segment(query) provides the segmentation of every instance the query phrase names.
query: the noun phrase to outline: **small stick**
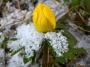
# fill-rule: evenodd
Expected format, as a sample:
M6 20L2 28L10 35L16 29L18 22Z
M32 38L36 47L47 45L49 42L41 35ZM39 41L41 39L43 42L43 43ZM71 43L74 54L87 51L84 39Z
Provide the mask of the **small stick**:
M86 24L85 21L85 20L77 10L75 10L78 15L85 24Z

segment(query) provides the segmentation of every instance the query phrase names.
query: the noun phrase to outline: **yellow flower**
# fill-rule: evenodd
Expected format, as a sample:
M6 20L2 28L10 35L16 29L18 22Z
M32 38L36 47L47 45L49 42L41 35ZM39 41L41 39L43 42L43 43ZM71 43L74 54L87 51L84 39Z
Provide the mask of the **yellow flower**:
M41 4L38 4L33 12L33 21L36 28L38 32L46 32L53 31L55 29L56 25L56 21L54 13L52 11L49 6L45 5L47 4L39 3Z

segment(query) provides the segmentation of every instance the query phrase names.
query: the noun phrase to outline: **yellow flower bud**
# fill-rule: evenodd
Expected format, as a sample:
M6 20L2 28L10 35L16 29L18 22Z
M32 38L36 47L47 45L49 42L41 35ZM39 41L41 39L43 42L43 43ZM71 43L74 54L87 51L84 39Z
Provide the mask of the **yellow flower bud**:
M39 4L38 4L33 12L33 21L36 28L38 32L46 32L53 31L55 29L56 25L56 21L55 16L53 12L50 8L50 7L45 4L41 3Z

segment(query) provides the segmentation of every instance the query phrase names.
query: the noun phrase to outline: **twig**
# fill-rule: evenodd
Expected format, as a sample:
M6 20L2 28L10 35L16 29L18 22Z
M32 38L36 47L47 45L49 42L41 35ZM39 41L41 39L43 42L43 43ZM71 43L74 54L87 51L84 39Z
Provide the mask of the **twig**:
M85 24L86 24L85 21L85 19L81 16L80 12L79 12L76 10L75 10L78 15Z

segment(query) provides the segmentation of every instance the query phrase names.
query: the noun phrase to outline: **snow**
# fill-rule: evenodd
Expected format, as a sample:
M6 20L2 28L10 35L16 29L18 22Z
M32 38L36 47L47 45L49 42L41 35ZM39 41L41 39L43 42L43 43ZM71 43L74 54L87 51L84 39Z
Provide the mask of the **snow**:
M25 67L23 62L23 58L19 55L19 53L15 54L8 62L9 63L7 67Z
M48 0L44 2L46 4L50 7L55 14L55 15L57 19L58 20L68 12L68 6L63 3L63 0L60 1L62 2L58 2L53 0L54 1L50 0Z
M8 1L6 4L6 6L9 13L10 11L10 13L14 11L15 9L15 5L13 5L13 3Z
M61 54L68 51L68 45L67 38L60 33L62 32L55 33L57 32L47 32L49 33L45 33L47 34L45 35L48 40L49 38L49 43L50 41L51 45L56 53L58 57L59 56L62 56L64 54Z
M10 50L16 51L14 50L18 50L20 47L24 47L25 49L25 53L29 56L33 56L33 50L38 51L40 47L40 45L43 39L43 33L41 33L37 32L33 24L32 23L27 25L25 24L20 25L22 26L17 27L17 31L16 29L17 33L15 37L17 38L17 40L10 43L8 43L8 47L12 49Z
M0 32L0 43L2 43L4 39L4 36L2 32Z
M37 32L37 30L35 28L33 23L32 22L29 24L23 24L17 27L16 32L18 33L14 36L18 39L14 41L9 41L8 45L8 49L9 48L13 51L17 50L23 47L24 47L24 49L26 56L30 57L33 56L33 50L37 52L40 48L42 46L40 46L43 40L43 39L47 38L45 39L49 39L49 41L55 52L56 52L57 56L62 56L64 52L67 52L68 50L68 45L67 38L64 36L63 36L61 32L55 33L57 32L53 32L41 33ZM15 56L14 56L9 60L9 64L8 67L12 67L13 64L13 67L19 67L23 65L23 62L21 57L19 56L17 55L19 54L15 54Z
M0 58L3 57L4 57L5 53L3 49L0 48Z
M31 17L31 11L24 10L16 9L15 10L15 11L9 14L7 14L7 16L0 20L1 28L4 27L2 28L6 27L5 28L12 25L13 24L18 23L16 22L22 23L22 21L26 21L25 22Z
M68 45L67 38L60 33L62 32L55 33L57 32L47 32L46 34L37 32L37 31L34 26L33 23L31 23L27 25L25 24L20 25L22 26L17 27L17 31L16 29L17 33L15 36L17 39L16 41L11 41L8 43L8 47L12 49L11 50L15 51L16 50L17 50L22 47L26 48L25 49L25 53L29 56L33 56L33 50L38 51L42 42L44 38L49 39L50 39L50 42L58 56L59 56L63 55L60 53L63 53L67 51L68 49Z

